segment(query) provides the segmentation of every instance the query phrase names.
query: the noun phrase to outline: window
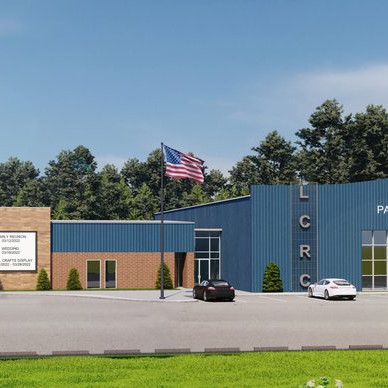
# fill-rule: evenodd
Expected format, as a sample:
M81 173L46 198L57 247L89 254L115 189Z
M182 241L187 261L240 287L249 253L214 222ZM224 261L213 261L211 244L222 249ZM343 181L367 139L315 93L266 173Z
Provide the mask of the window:
M363 245L368 244L372 244L372 232L370 231L363 231L362 234L362 243Z
M335 284L341 286L350 286L350 283L348 281L344 280L336 280L332 282Z
M91 261L87 261L87 288L100 288L100 260L93 260Z
M195 235L195 258L194 283L200 283L208 279L219 279L221 274L221 231L208 230L196 230Z
M211 283L215 286L229 286L229 284L225 281L214 281Z
M105 288L116 288L116 260L106 260L105 263Z
M383 230L377 230L375 231L362 231L362 249L361 253L362 267L362 289L387 289L387 231Z

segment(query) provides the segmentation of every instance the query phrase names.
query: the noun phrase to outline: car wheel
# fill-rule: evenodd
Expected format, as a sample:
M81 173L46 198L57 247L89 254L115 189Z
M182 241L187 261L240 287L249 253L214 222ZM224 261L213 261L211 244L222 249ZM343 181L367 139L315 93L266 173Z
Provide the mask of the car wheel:
M309 298L313 297L313 292L311 287L309 287L308 290L308 297L311 297Z
M229 301L232 302L234 301L234 298L229 298Z
M327 290L325 290L324 294L324 298L325 300L329 300L330 299L329 294Z
M208 301L209 299L208 298L207 291L204 291L203 298L204 301Z
M193 295L193 299L197 299L196 291L194 289L192 295L193 293L192 297Z
M347 298L350 300L354 300L355 298L355 296L351 296Z

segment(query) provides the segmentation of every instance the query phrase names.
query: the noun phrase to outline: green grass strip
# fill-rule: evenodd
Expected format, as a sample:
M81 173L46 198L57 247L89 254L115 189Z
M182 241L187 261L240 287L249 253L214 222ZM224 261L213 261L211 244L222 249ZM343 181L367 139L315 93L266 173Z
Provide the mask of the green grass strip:
M248 353L224 355L206 355L202 354L146 357L59 357L30 359L0 360L0 387L6 387L118 387L296 387L313 378L326 377L331 381L329 386L334 386L334 379L340 379L345 387L388 387L388 351L378 350L374 351L325 351L270 353Z

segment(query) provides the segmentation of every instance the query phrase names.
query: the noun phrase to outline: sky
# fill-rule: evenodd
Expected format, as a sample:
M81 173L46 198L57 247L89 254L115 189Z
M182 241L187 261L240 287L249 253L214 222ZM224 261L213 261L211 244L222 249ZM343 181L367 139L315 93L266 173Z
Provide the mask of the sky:
M0 0L0 163L12 156L31 161L43 172L49 160L53 160L60 151L82 145L89 148L101 168L109 162L120 168L129 157L144 161L150 152L164 143L183 152L192 152L205 161L209 169L219 169L225 174L271 131L276 130L288 140L295 141L295 131L308 125L308 118L324 100L335 98L343 105L346 113L363 112L368 104L388 105L388 1L328 0L323 1L299 0L113 0Z

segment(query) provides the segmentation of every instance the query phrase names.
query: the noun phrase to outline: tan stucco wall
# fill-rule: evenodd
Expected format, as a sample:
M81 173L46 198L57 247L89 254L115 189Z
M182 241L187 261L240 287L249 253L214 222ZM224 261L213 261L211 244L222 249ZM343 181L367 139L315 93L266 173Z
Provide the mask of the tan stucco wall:
M50 278L50 266L51 254L50 241L51 237L50 208L10 207L0 207L0 231L18 231L29 232L27 231L37 232L37 272L12 272L0 271L0 279L1 285L4 290L30 290L36 288L37 274L41 268L45 268Z

